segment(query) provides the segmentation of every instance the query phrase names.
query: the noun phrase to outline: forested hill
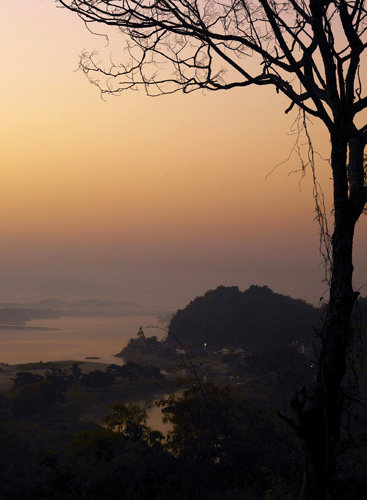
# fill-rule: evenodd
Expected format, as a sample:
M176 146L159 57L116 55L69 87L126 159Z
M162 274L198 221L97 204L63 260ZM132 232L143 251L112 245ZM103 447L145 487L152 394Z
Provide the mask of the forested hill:
M221 286L192 301L182 310L178 310L172 318L169 327L168 342L175 344L177 337L183 344L198 348L207 343L209 349L216 349L227 346L236 346L251 350L283 347L296 340L303 343L312 343L315 338L315 328L319 329L321 325L320 311L302 300L296 300L288 296L276 293L266 286L261 287L252 285L249 289L243 292L239 291L238 287L227 287Z

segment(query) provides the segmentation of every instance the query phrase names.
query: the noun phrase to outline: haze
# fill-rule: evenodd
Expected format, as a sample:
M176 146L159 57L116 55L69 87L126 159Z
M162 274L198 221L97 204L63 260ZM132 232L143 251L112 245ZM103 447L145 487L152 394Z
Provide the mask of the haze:
M82 298L112 298L130 300L167 310L184 305L196 296L220 284L246 288L251 284L266 284L274 290L317 303L326 288L318 245L318 228L315 222L310 171L300 184L300 174L288 174L300 167L295 156L267 176L279 162L286 160L296 139L289 133L294 117L283 114L288 103L273 91L256 88L226 92L148 98L141 92L127 92L120 97L101 100L97 88L89 84L77 67L82 49L107 51L104 38L92 35L74 15L55 7L54 1L28 0L2 0L0 5L2 89L1 98L1 194L0 301L35 300L51 296L71 300ZM355 248L356 287L363 286L367 268L364 253L367 241L366 217L358 224ZM313 130L316 147L323 157L328 157L328 144L322 129L315 122ZM328 199L330 185L327 161L319 161L319 177Z

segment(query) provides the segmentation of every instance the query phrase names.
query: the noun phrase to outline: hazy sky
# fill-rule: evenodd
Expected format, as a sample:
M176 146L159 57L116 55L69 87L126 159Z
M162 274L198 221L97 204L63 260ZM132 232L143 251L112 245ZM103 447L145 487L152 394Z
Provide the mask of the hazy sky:
M104 38L91 35L74 15L56 7L52 0L1 0L1 132L0 235L0 300L31 299L50 297L70 298L99 297L125 298L169 308L180 306L201 293L220 284L247 287L251 284L266 284L277 291L316 302L325 288L318 246L318 228L315 222L310 173L299 185L300 175L288 173L299 167L295 157L266 177L276 164L287 158L294 142L290 129L294 117L283 114L288 103L274 91L255 88L218 93L201 93L148 98L141 92L130 92L102 101L98 92L77 69L82 49L106 51ZM358 225L355 249L356 261L356 285L361 286L367 279L365 252L367 240L365 216ZM314 135L319 151L328 156L328 140L321 127L315 124ZM327 194L330 187L328 164L321 160L319 176Z

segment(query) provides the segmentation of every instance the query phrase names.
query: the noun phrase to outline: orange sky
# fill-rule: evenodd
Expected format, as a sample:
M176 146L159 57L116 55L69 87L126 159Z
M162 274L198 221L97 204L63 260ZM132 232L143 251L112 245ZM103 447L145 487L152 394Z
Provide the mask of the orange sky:
M254 88L223 93L179 95L148 99L143 92L130 92L103 102L97 92L76 69L80 52L84 49L104 50L105 39L89 34L76 16L55 7L53 0L2 0L0 4L1 32L1 137L0 232L2 236L0 300L54 296L117 296L169 306L183 305L194 296L220 284L235 284L244 289L252 283L267 284L275 290L315 301L323 291L321 260L317 250L318 232L314 217L310 175L299 185L299 175L287 175L299 166L295 157L266 178L274 165L287 158L295 138L288 134L293 118L283 114L287 102L271 90ZM363 284L367 269L362 254L367 242L366 219L359 224L356 245L356 284ZM321 128L314 125L317 147L325 155L329 154L327 138ZM320 178L328 191L329 174L326 162L320 162Z

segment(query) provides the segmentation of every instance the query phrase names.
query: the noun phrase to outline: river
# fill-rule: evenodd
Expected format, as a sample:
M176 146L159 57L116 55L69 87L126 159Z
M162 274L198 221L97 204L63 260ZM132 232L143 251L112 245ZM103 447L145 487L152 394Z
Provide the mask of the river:
M5 362L11 364L41 361L74 360L83 360L87 357L98 357L98 362L122 364L121 358L114 358L113 354L117 353L126 345L130 338L135 336L139 327L142 326L147 336L156 335L159 339L165 335L161 329L148 329L147 326L155 325L162 326L156 317L150 316L100 316L96 317L86 316L66 316L61 318L51 319L39 319L26 322L26 327L13 325L9 327L0 326L0 362Z

